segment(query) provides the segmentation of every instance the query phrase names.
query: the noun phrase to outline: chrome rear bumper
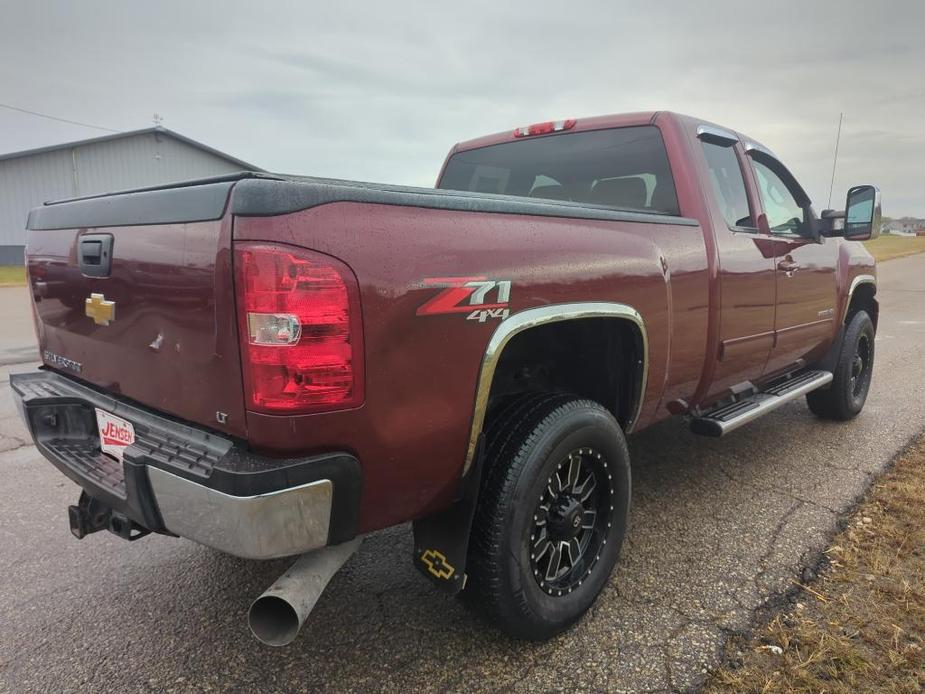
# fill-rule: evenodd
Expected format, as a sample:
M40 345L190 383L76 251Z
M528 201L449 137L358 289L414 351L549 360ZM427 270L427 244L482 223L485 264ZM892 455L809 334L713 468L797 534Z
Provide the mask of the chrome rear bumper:
M234 496L200 485L158 468L148 468L148 475L152 491L165 528L175 534L239 557L257 559L273 558L294 555L325 546L328 540L333 494L333 482L325 479L260 495L242 497Z
M107 527L107 518L116 519L115 526L129 531L116 533L132 540L131 528L181 536L236 556L252 559L280 558L351 540L357 533L361 484L360 462L348 453L331 453L309 457L278 459L256 455L238 443L200 427L184 424L49 370L10 376L18 407L39 451L59 470L79 485L94 503L94 517L87 527L89 533ZM95 415L95 407L133 423L136 441L126 448L121 462L101 451Z

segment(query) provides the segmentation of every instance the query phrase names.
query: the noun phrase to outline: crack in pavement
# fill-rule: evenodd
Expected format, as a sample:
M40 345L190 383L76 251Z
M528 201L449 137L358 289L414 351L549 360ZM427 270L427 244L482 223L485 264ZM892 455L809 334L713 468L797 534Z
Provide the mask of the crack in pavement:
M803 502L795 501L790 507L779 519L769 538L765 552L758 559L758 566L759 570L754 577L755 586L760 592L764 592L758 582L764 576L768 570L768 561L773 554L777 544L790 518L803 506Z
M730 480L762 494L769 492L776 493L781 496L826 510L834 514L840 513L840 511L812 499L796 495L791 491L774 485L756 484L733 474L727 470L721 461L717 466L726 477ZM860 474L864 474L869 478L871 475L862 470L852 469ZM817 489L819 485L815 485L813 489Z
M4 437L0 436L0 454L14 452L26 446L32 446L32 443L20 439L16 437ZM8 447L3 446L8 442L13 442L15 445Z

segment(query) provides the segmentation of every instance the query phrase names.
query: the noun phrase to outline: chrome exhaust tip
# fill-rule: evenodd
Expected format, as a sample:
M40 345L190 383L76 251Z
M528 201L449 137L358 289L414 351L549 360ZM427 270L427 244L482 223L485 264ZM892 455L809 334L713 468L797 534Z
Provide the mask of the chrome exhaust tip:
M265 592L251 604L248 615L248 624L253 635L264 644L277 647L287 645L294 640L329 582L346 561L356 552L362 542L362 538L358 537L349 542L316 550L303 555Z

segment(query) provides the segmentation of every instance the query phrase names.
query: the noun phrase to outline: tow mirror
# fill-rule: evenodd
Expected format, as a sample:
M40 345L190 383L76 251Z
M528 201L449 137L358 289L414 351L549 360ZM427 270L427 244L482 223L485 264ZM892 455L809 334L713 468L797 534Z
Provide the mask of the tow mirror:
M848 240L864 241L877 238L880 234L881 220L881 198L879 189L872 185L863 185L850 188L847 194L845 213L844 238Z

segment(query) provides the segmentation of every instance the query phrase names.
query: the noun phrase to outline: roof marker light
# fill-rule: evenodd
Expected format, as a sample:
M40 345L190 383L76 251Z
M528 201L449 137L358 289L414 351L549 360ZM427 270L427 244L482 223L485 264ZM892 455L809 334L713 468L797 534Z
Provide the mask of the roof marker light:
M577 119L568 119L538 123L515 129L513 133L514 137L516 138L548 134L572 129L577 123Z

